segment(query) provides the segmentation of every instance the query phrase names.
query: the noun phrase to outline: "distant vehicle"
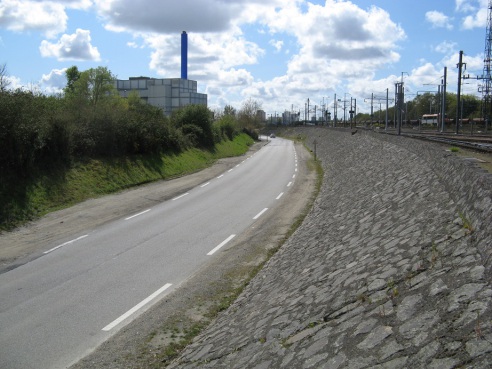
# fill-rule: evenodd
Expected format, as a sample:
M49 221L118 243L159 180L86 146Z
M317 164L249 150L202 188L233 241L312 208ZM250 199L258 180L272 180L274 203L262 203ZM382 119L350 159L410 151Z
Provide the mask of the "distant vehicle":
M421 119L421 123L424 124L430 124L435 125L441 122L441 114L424 114ZM448 121L447 116L445 116L446 121Z
M270 138L276 138L275 134L273 133L271 133L270 136Z

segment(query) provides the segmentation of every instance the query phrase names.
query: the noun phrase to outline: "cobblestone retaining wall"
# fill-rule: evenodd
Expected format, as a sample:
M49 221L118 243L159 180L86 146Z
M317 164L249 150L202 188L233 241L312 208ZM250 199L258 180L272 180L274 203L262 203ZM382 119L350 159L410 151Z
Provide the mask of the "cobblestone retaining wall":
M466 220L470 222L473 230L473 240L476 246L480 251L489 281L492 277L492 174L479 167L475 161L458 156L445 150L450 148L443 145L437 145L421 141L363 131L363 134L369 134L380 139L386 140L402 146L415 154L429 166L439 178L442 184L456 203Z
M483 369L492 367L492 291L487 256L490 252L490 178L472 165L450 156L441 148L422 142L365 132L352 135L347 131L318 128L304 128L297 132L307 135L310 146L316 138L317 152L325 171L324 182L313 208L301 226L246 288L236 302L193 342L171 366L171 368L324 368L328 369L349 368L399 369L404 368L464 368ZM460 213L473 224L473 230L468 228Z

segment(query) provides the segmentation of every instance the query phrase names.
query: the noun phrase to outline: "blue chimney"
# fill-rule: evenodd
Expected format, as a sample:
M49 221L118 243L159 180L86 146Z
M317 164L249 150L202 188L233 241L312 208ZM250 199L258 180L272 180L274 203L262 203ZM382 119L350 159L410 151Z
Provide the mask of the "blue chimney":
M187 79L187 62L188 44L187 35L186 31L183 31L181 35L181 79Z

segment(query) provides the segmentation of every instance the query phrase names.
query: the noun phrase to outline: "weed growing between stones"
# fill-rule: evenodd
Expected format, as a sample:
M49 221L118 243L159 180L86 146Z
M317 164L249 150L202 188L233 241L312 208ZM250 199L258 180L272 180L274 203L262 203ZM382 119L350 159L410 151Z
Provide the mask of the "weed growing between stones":
M394 299L399 295L398 287L393 279L391 278L387 283L388 288L387 293L392 301Z
M485 338L482 332L480 318L480 312L477 312L477 318L475 326L475 331L477 339L483 339Z
M470 221L466 218L464 214L460 212L459 215L463 223L463 226L468 232L469 233L473 232L473 227Z
M431 251L430 264L431 262L431 268L434 268L438 260L439 256L439 252L437 248L437 246L434 241L432 244Z
M362 293L357 296L357 301L358 301L362 304L366 303L371 304L372 302L371 298L366 295L365 293Z

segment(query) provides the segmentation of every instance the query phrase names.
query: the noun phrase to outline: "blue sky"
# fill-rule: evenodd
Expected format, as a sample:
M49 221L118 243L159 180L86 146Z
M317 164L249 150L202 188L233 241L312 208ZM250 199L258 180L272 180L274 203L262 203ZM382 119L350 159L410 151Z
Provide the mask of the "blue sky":
M207 93L210 109L221 109L228 104L239 109L244 101L251 98L259 102L268 113L303 109L308 97L312 104L333 104L334 98L356 98L359 112L368 112L370 94L383 95L388 87L390 96L394 93L394 84L403 77L408 100L421 91L436 91L445 67L449 68L447 91L455 92L457 88L457 64L460 50L464 50L467 75L482 75L488 0L309 0L55 0L0 0L0 65L5 64L12 87L34 89L47 93L58 93L66 83L64 70L74 64L81 70L104 65L120 79L138 76L173 78L180 76L180 33L187 30L189 39L188 78L198 81L199 92ZM479 81L469 78L463 86L464 93L477 94Z

